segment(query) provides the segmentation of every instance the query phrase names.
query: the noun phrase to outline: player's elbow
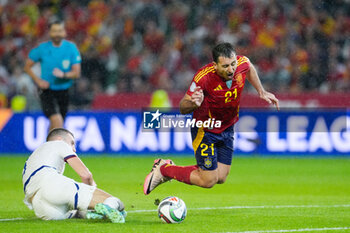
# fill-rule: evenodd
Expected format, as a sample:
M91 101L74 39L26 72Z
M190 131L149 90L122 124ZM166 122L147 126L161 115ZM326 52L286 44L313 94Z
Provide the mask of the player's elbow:
M184 108L180 106L180 113L183 114L188 114L189 112Z
M183 104L184 106L183 102L183 99L180 101L179 108L181 114L186 114L185 110Z
M194 109L188 106L186 106L186 103L182 102L180 102L180 106L179 109L181 114L188 114L192 112L193 110Z

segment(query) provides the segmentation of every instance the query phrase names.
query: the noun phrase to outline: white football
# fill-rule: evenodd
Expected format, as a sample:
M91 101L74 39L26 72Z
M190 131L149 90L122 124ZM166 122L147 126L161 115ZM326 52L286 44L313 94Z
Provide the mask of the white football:
M174 196L171 196L166 198L161 201L158 207L158 215L164 222L169 223L181 223L185 218L187 213L187 209L185 204L183 200L179 198Z

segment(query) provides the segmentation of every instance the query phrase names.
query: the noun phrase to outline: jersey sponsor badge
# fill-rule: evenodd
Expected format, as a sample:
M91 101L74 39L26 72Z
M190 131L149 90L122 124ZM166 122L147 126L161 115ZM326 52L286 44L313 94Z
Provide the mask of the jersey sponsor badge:
M243 78L241 73L239 73L235 78L237 83L240 88L243 87L244 83L243 85Z
M194 91L196 87L196 83L193 81L190 87L190 91L193 92L194 92Z
M63 69L68 69L70 64L70 61L68 60L63 60L62 63Z
M204 165L206 168L210 168L212 165L212 160L209 156L209 158L205 158L204 161Z

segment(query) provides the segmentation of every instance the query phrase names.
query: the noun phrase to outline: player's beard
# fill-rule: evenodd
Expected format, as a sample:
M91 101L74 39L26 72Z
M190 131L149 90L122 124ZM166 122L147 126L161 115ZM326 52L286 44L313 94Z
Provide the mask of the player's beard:
M56 45L60 45L63 39L63 37L61 36L53 36L55 37L51 37L52 42Z

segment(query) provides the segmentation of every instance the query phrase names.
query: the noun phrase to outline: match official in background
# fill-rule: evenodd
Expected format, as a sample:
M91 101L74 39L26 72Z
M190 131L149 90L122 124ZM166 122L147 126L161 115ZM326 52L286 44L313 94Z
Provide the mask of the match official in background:
M39 89L39 93L42 109L44 113L50 120L50 129L63 127L64 120L68 110L69 100L69 88L73 85L73 80L80 77L81 69L81 57L79 51L74 43L64 39L66 37L66 33L63 21L54 21L49 26L49 35L51 40L41 43L30 51L24 70L33 80ZM41 64L41 77L35 74L32 69L33 65L38 62Z

